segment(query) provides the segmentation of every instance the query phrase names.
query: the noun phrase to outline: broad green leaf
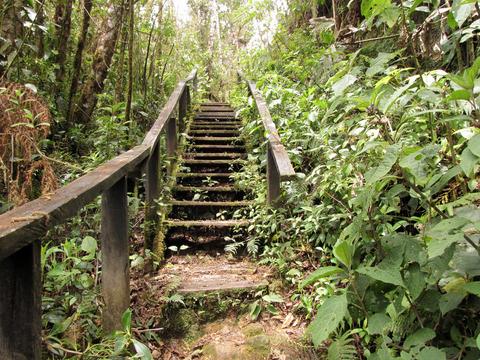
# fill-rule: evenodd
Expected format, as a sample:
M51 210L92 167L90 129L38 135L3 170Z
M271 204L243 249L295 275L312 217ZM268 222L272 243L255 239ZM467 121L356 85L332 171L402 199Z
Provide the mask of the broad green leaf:
M376 58L370 60L370 66L367 70L366 72L366 76L371 77L381 72L384 72L389 62L397 56L398 56L398 52L393 52L395 53L379 53Z
M131 309L128 309L123 313L121 321L123 329L126 333L130 332L131 324L132 313Z
M135 339L131 339L134 346L136 353L136 354L135 358L139 358L143 360L153 360L152 354L147 346Z
M480 281L476 281L474 282L470 282L464 285L463 288L463 289L469 293L473 294L479 297L480 297Z
M90 236L87 236L82 240L81 249L84 251L90 254L95 253L97 249L97 240Z
M381 269L377 267L359 267L356 271L361 274L368 276L374 279L382 282L399 286L404 286L404 285L399 269Z
M419 185L425 185L428 181L429 171L434 167L431 163L433 158L438 157L439 146L435 144L430 144L422 148L416 147L408 148L404 150L404 156L400 159L399 164L402 168L406 169L415 179L415 183Z
M477 347L480 349L480 333L477 337L476 342Z
M365 175L366 184L370 185L377 182L379 180L384 176L389 173L394 164L396 163L400 149L400 147L398 144L394 144L387 147L386 152L384 157L378 166L368 171Z
M337 259L342 263L349 269L351 268L354 249L353 245L346 241L339 241L335 246L333 250L333 253L336 259Z
M338 81L332 85L332 89L335 95L337 96L342 94L346 88L353 84L357 81L357 77L351 74L347 74Z
M385 314L383 313L376 313L368 318L368 325L367 330L370 335L382 335L387 327L391 322L391 318Z
M425 275L421 272L420 265L417 263L410 264L405 273L404 280L405 285L412 299L412 300L416 300L420 296L426 285Z
M453 0L452 9L451 7L451 12L458 26L458 27L462 27L463 23L468 19L472 12L474 8L474 4L473 3L463 4L462 1L464 0Z
M459 90L456 90L451 93L446 99L448 101L467 100L469 100L470 99L472 95L470 91L463 89Z
M308 332L311 337L315 347L319 347L340 324L348 313L348 303L346 293L341 295L333 296L325 300L325 302L321 305L313 322L309 325Z
M469 148L465 148L460 157L460 166L467 177L473 178L474 174L475 167L479 160L479 158L473 154Z
M446 354L441 350L437 348L429 346L424 348L419 352L417 360L446 360Z
M461 229L470 222L470 220L460 217L451 218L442 220L434 226L425 232L425 239L427 243L428 254L429 258L433 258L442 255L446 249L452 244L463 240L463 232Z
M440 298L439 303L439 307L442 314L443 315L444 315L450 311L457 308L465 297L465 293L459 293L451 292L453 293L449 293L443 294Z
M313 272L300 283L300 288L303 288L314 283L320 279L323 278L338 274L343 272L343 270L335 266L325 266L327 267L322 267Z
M403 347L407 349L418 345L422 345L431 340L435 338L436 335L435 331L430 328L422 328L407 337L404 343Z
M468 142L468 148L475 156L480 157L480 134L475 134Z

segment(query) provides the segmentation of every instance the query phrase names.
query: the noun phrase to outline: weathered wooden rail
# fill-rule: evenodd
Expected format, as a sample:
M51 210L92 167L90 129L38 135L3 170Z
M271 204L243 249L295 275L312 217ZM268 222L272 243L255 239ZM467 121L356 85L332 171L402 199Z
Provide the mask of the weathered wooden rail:
M40 254L41 240L48 230L67 221L98 196L102 196L101 244L102 252L102 292L105 304L103 311L103 327L106 332L121 328L121 316L129 305L129 270L127 176L131 174L145 174L146 222L150 224L146 246L152 246L152 227L156 222L155 200L159 194L160 145L159 141L161 134L165 131L168 156L174 156L177 146L179 128L183 130L187 112L191 105L191 89L196 89L196 69L186 79L179 82L156 121L145 137L143 143L107 162L96 169L61 188L50 196L45 196L0 215L0 359L40 359L41 347L41 277Z
M267 141L267 170L268 192L268 196L267 200L270 205L278 205L277 201L280 195L281 183L295 178L295 172L285 148L282 143L276 127L273 121L266 102L261 93L257 88L255 82L248 80L242 72L238 70L239 79L247 84L249 92L253 98L265 129Z

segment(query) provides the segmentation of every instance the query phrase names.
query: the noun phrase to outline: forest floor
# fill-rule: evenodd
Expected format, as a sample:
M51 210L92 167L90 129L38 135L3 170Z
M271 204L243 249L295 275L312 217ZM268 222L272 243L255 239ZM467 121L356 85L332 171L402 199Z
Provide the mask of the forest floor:
M246 258L234 257L219 253L198 252L190 255L174 255L166 259L166 263L158 271L148 275L142 275L139 271L131 282L132 292L132 301L131 306L135 314L136 326L134 333L144 337L148 333L156 334L146 339L154 359L170 360L185 359L203 359L208 360L231 359L262 360L315 359L305 355L309 352L301 345L307 322L293 314L293 303L289 301L289 295L274 277L270 268L258 265ZM285 300L275 303L275 311L270 312L266 310L268 304L262 301L262 296L273 290ZM259 311L258 317L254 321L251 315L252 304L257 304ZM212 284L221 289L215 291L211 290Z

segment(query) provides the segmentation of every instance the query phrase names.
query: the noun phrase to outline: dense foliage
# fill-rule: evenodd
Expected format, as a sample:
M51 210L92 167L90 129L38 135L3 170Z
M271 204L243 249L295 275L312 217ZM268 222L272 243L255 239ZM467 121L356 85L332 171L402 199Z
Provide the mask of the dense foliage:
M355 39L339 33L336 19L321 19L322 25L308 20L310 8L292 7L270 48L254 52L243 63L257 79L298 172L298 180L284 187L285 208L265 210L260 204L253 209L256 217L254 232L248 241L250 250L256 252L262 243L261 262L276 265L289 283L298 287L292 298L297 301L297 309L313 319L308 331L316 347L328 347L328 358L411 359L477 359L480 355L479 299L480 293L478 183L477 173L480 157L478 122L478 88L480 59L475 60L477 48L472 43L478 19L476 1L454 1L452 6L436 1L365 1L361 2L361 20L355 26ZM251 121L246 131L257 135L257 145L263 144L261 124ZM437 35L427 44L419 40L426 27ZM250 106L241 111L244 116L255 119L255 111ZM246 102L246 93L239 89L236 95L239 105ZM265 167L264 149L253 158ZM436 57L418 50L425 45L437 53Z

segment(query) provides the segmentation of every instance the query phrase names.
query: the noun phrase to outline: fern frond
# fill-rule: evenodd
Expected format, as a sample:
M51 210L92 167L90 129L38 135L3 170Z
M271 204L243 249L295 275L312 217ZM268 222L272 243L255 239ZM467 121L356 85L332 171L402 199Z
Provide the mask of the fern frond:
M328 350L328 355L327 360L353 360L357 359L357 354L356 349L354 345L352 345L353 340L350 336L350 332L348 332L337 338L329 347Z

